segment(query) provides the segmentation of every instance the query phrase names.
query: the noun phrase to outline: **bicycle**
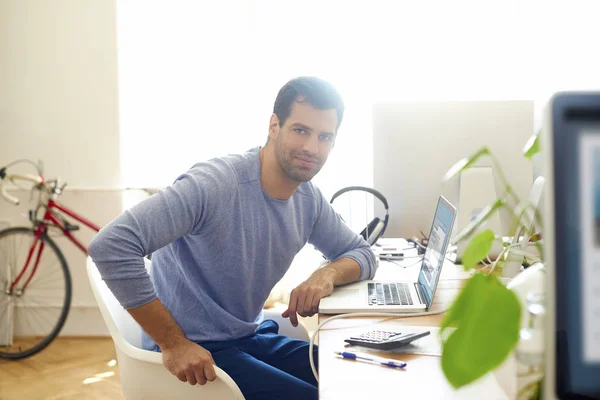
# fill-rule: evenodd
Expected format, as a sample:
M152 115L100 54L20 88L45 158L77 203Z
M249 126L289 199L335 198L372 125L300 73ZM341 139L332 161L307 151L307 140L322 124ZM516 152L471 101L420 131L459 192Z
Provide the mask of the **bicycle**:
M0 169L0 195L9 202L19 206L20 200L6 192L5 182L9 181L18 187L17 181L32 183L31 191L39 194L36 208L29 210L30 227L10 227L0 231L0 358L15 360L32 356L45 348L55 339L63 327L71 306L72 286L68 264L62 252L50 236L50 230L58 230L87 255L87 248L71 233L78 230L80 226L70 223L66 216L73 218L93 230L99 231L100 227L56 201L65 189L66 183L62 184L59 179L46 180L43 174L43 168L41 163L36 164L29 160L17 160ZM9 167L22 162L32 163L37 169L37 175L6 173Z

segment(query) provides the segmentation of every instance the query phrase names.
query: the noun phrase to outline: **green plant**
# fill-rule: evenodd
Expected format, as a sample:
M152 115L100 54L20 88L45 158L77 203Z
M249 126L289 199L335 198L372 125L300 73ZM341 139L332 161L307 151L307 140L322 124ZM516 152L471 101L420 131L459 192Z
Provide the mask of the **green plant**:
M450 169L444 178L444 182L455 177L474 165L483 157L490 157L494 169L498 174L504 188L504 193L492 204L487 207L463 230L459 232L454 242L469 241L461 261L466 271L474 271L473 275L469 278L447 313L441 325L442 349L442 366L445 376L453 387L458 388L475 381L502 364L515 348L519 339L521 315L521 305L515 293L500 282L495 273L502 269L509 256L513 255L532 262L543 254L542 241L535 240L538 255L523 253L509 243L504 242L501 235L491 230L479 231L480 226L495 213L502 209L507 209L514 218L509 235L523 235L526 239L534 236L536 226L541 230L542 222L539 213L528 201L521 201L506 179L498 161L487 147L483 147L471 156L461 160ZM495 241L500 241L503 249L498 257L486 268L473 269L486 259ZM539 151L539 135L533 135L524 148L524 156L529 159ZM523 223L528 219L535 218L535 225Z

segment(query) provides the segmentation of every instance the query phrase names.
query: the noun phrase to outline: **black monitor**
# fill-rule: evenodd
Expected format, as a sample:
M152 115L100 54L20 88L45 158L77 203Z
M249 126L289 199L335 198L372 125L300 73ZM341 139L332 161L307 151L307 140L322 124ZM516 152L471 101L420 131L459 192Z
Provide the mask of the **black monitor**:
M544 399L600 399L600 93L557 93L548 104L541 146L545 154L545 165L547 188L545 192L545 216L544 237L548 270L548 327L550 334L546 350L546 377Z

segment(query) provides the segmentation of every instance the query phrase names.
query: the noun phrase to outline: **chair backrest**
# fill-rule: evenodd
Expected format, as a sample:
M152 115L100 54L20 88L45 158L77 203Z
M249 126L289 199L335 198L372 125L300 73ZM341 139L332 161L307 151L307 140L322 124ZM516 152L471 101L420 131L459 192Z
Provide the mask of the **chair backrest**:
M123 308L102 279L98 270L91 257L88 257L86 263L87 272L93 292L97 301L102 315L109 330L111 337L119 347L121 339L137 348L141 348L142 329L129 313ZM151 266L150 261L144 258L148 271Z

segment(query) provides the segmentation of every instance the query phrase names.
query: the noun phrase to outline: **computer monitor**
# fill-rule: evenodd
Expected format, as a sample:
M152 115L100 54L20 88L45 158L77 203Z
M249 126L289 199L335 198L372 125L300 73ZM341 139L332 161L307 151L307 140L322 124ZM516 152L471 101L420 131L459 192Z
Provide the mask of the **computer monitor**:
M548 278L546 287L547 309L546 370L543 394L545 399L600 399L600 298L600 148L600 93L561 93L554 95L547 106L542 145L545 155L545 174L546 178L544 224L545 260Z
M459 198L460 178L455 178L442 187L442 177L457 161L472 154L483 146L488 146L500 162L504 174L520 198L526 199L533 183L531 162L522 156L523 147L533 133L533 101L466 101L381 103L375 104L373 113L374 187L388 198L390 219L384 237L407 237L420 236L420 230L427 236L438 196L442 194L457 207L457 221L461 220L461 212L468 213L472 211L461 209L461 202ZM511 217L506 211L500 214L502 234L507 234L510 227ZM497 173L494 169L496 194L501 195L504 189ZM478 165L484 167L492 167L490 159L483 159ZM461 224L455 222L454 235Z

